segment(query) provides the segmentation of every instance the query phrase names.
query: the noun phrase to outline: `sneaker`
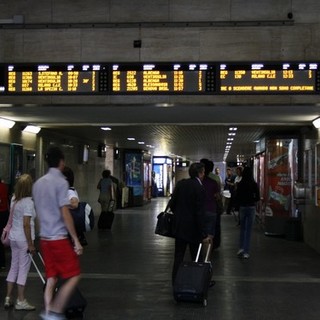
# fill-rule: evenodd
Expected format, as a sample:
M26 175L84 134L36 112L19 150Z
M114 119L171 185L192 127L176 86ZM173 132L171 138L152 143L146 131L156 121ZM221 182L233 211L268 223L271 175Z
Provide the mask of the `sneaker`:
M55 313L53 312L49 312L47 314L44 310L40 315L40 318L43 320L66 320L65 316L62 314Z
M237 251L237 256L240 257L243 255L244 250L243 249L239 249L238 253Z
M35 306L30 305L27 301L26 299L22 301L17 300L15 305L15 309L18 310L25 310L30 311L35 310Z
M246 254L243 254L243 259L249 259L250 255L248 253L244 253Z
M6 296L5 298L4 307L6 309L8 309L13 306L13 302L12 304L10 297Z

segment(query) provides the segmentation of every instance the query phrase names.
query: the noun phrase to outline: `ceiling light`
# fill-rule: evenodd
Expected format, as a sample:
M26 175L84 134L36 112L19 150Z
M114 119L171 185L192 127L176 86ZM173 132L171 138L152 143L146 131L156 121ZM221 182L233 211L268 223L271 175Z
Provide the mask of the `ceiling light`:
M237 127L231 127L230 126L229 131L237 131Z
M233 138L227 138L227 141L233 141L235 139Z
M109 127L101 127L101 130L108 131L113 130Z
M7 128L11 128L10 129L14 126L15 122L15 121L10 120L2 118L0 118L0 126Z
M138 144L143 145L145 144L145 142L139 141Z
M135 138L131 137L128 137L127 140L131 141L135 141Z
M36 126L31 125L27 125L23 130L23 132L27 132L36 134L40 132L41 128Z
M313 120L312 124L313 124L315 128L319 129L320 127L320 117L316 118L315 120Z

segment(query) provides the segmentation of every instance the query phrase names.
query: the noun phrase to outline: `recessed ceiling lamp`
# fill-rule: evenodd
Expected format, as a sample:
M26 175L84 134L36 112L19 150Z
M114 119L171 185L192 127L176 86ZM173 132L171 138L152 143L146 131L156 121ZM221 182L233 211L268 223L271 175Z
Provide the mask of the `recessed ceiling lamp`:
M313 124L315 128L319 129L320 127L320 117L316 118L315 120L313 120L312 124Z
M15 121L10 120L2 118L0 118L0 126L7 128L11 128L10 129L14 126L15 122Z
M101 127L101 130L108 131L113 130L109 127Z
M21 131L35 134L38 134L40 132L41 128L36 126L30 125L28 125Z
M138 144L143 145L146 143L142 141L139 141Z
M131 141L135 141L135 138L131 137L128 137L127 140Z

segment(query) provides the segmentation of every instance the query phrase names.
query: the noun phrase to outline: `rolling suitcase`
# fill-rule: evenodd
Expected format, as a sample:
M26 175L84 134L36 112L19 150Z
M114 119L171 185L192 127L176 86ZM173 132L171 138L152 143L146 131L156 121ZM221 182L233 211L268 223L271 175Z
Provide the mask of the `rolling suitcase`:
M113 222L115 214L113 213L114 209L115 201L113 200L111 200L109 204L108 211L102 211L99 217L98 224L98 229L111 229Z
M208 248L204 262L198 262L202 246L200 243L197 255L196 260L191 262L183 262L180 266L177 273L173 288L174 299L178 302L180 301L193 302L201 302L206 307L207 303L208 290L210 282L212 272L212 268L211 264L208 260L209 255L211 247L211 244L209 244Z
M87 302L78 288L76 288L72 294L69 300L66 305L65 315L68 319L72 319L76 318L79 319L83 319L84 317L84 312L87 305ZM31 254L29 254L31 258L32 263L36 270L45 288L46 283L45 279ZM59 281L56 290L56 293L63 284L63 281ZM44 265L44 261L39 251L38 256Z

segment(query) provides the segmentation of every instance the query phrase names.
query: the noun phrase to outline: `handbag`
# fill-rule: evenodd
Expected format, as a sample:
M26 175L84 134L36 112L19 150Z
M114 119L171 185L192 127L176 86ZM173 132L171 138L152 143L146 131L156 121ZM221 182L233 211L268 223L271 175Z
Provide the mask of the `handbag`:
M11 228L12 227L13 215L14 208L16 203L14 203L13 207L11 209L7 224L3 229L1 237L1 241L2 243L5 247L9 247L10 245L10 241L9 237Z
M174 225L175 223L174 214L165 210L166 211L161 212L157 217L157 222L155 230L155 234L161 235L162 236L175 238Z

